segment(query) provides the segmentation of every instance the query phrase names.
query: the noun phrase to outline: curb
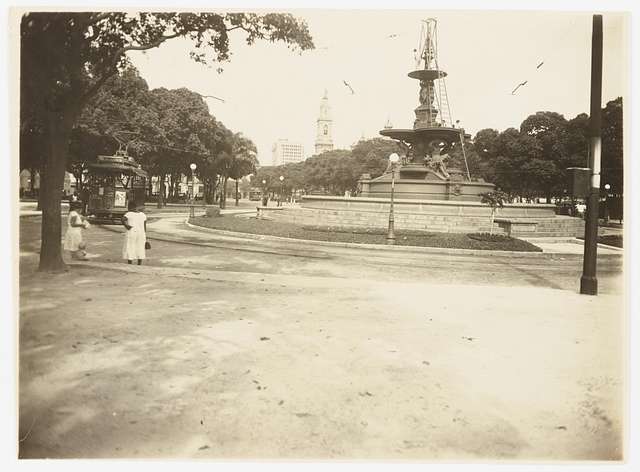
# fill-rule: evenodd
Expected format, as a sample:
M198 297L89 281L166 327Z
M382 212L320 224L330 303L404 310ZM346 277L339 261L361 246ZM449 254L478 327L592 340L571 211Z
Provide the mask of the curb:
M245 233L214 229L192 224L185 219L184 224L189 227L202 231L209 232L223 236L235 237L241 239L260 240L264 241L308 243L308 244L331 247L338 247L360 249L367 249L402 252L409 253L413 252L418 253L426 253L456 255L495 256L500 256L509 258L522 257L529 258L582 257L582 254L508 251L465 249L442 248L413 246L390 246L378 244L352 243L309 240L282 237L267 235L257 235L250 233ZM620 257L616 254L601 254L600 257Z
M326 253L309 251L302 252L298 250L285 248L280 250L267 248L263 249L259 248L233 247L228 246L234 243L234 241L223 241L219 243L215 241L191 241L175 237L156 235L151 234L148 230L147 235L147 239L154 241L168 242L172 243L203 247L214 247L224 249L264 254L283 255L293 257L299 257L319 259L327 259L332 257ZM125 232L103 225L95 225L95 226L114 233L122 234Z
M209 228L189 223L187 218L182 222L186 226L200 232L207 232L223 236L231 237L242 240L249 240L269 242L294 243L301 243L330 248L368 249L382 252L391 251L408 254L414 253L423 254L487 256L510 258L575 259L582 258L582 254L568 253L528 252L440 248L412 246L391 246L375 244L365 244L308 240L265 235L259 235ZM157 241L170 242L205 247L216 246L217 241L190 241L175 237L163 235L156 235L148 234L148 239ZM297 254L285 254L281 251L253 248L228 248L234 250L242 250L252 252L269 253L295 256ZM624 254L600 254L598 258L614 259L619 258ZM312 255L307 251L297 255L301 257L328 257L328 255ZM122 233L122 231L103 225L95 225L108 231L116 233ZM235 241L221 241L222 244L227 243L231 244ZM287 251L296 252L294 248Z

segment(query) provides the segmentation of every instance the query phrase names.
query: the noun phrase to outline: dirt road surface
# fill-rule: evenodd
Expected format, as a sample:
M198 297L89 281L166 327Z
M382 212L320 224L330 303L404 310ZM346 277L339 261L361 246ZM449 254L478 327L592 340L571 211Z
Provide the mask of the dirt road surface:
M442 258L389 266L359 257L318 257L311 249L308 257L194 246L158 241L146 266L128 266L119 262L119 235L93 227L91 250L101 254L90 262L54 276L36 273L37 220L22 225L20 291L20 378L20 457L286 459L453 460L614 460L622 458L624 370L623 302L618 269L603 277L606 292L597 297L579 296L569 283L574 267L564 263L564 272L549 261L525 273L504 262L502 271L488 264L482 277L483 260L457 264Z

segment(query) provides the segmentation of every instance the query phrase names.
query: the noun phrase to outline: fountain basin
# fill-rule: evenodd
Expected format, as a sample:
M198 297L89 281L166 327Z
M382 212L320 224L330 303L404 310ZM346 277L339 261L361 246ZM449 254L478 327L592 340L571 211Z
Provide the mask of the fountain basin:
M455 201L468 201L479 202L481 193L494 191L495 185L490 183L475 181L470 182L461 180L444 180L433 174L428 174L428 170L423 166L401 168L399 173L401 177L396 176L394 188L395 198L399 200L406 199ZM390 198L391 192L391 174L385 174L375 179L370 180L364 179L359 180L362 190L359 196L367 198Z
M390 198L346 197L310 195L303 196L299 208L285 208L269 215L275 220L304 225L351 228L358 229L387 228L389 216ZM396 231L411 230L434 232L455 232L460 233L489 232L491 227L490 220L491 208L478 202L416 199L394 199L394 215ZM515 203L497 209L495 214L496 222L493 229L494 233L508 234L518 237L574 237L584 233L584 221L579 218L555 215L555 205L549 204Z

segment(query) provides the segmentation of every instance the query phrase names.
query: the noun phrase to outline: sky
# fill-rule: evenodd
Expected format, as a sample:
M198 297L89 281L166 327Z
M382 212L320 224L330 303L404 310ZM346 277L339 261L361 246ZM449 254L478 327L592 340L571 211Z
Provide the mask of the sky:
M214 95L225 100L206 99L211 113L233 131L243 133L257 144L260 164L271 165L273 143L280 138L302 143L307 157L313 154L320 101L326 88L332 112L335 148L348 148L362 137L375 138L388 120L397 128L411 128L414 120L413 110L418 104L418 82L406 76L414 67L413 49L417 48L422 19L438 19L440 68L447 72L446 85L453 118L472 134L483 128L505 129L518 126L527 116L538 111L556 111L569 119L589 109L591 15L586 13L422 10L288 10L306 20L317 49L301 53L292 51L282 44L261 42L249 47L244 42L241 34L232 33L230 47L232 54L230 62L222 64L223 73L189 59L190 41L174 40L148 52L132 52L130 58L151 87L188 88L204 95ZM626 20L624 14L604 13L603 103L625 94L628 74L627 67ZM512 95L511 90L526 79L528 84ZM342 82L348 82L355 94Z
M396 127L411 127L418 96L418 85L406 76L413 64L412 50L417 44L421 18L439 18L440 44L440 63L449 73L447 84L453 114L471 133L490 126L500 130L519 125L526 116L540 110L553 110L570 117L589 109L590 15L543 13L412 11L394 12L296 12L307 19L317 46L331 47L296 55L277 45L257 45L248 49L239 41L232 41L233 57L222 76L187 59L188 45L171 42L143 57L140 53L134 60L151 87L185 87L226 98L226 103L209 100L212 113L229 127L247 134L258 144L262 160L270 164L271 144L280 136L303 141L308 154L312 153L317 112L324 89L328 90L333 110L336 145L346 147L361 136L374 137L389 117ZM8 313L17 313L18 295L18 162L19 110L18 21L13 17L8 34L0 35L0 60L8 65L0 76L4 93L0 113L3 154L14 158L2 160L9 185L3 185L2 213L10 218L0 235L3 260L10 261L2 275L3 300L9 300ZM604 91L603 103L624 93L627 86L625 21L622 16L605 13ZM640 17L636 0L542 0L517 2L482 0L482 8L613 9L633 10L633 42L637 49L639 43ZM638 312L638 304L631 288L638 285L640 218L625 219L625 248L628 314ZM0 458L15 458L16 436L16 389L0 389L0 416L8 426L0 430ZM5 315L0 334L0 358L14 360L1 364L0 383L17 386L15 317ZM47 8L60 10L60 3L83 9L109 5L113 8L163 3L166 8L176 0L107 0L10 0L10 5L55 5ZM636 183L640 174L638 155L638 133L625 133L627 184ZM638 470L638 448L630 445L626 465L590 465L595 470ZM625 185L626 215L638 214L640 195L637 185ZM630 348L629 359L639 359L639 323L631 323L627 343ZM629 414L628 445L638 444L638 404ZM632 107L625 104L625 119L637 120L640 101L635 84ZM366 3L381 8L406 6L408 0L370 0ZM354 0L315 0L315 6L330 4L344 8L356 5ZM57 460L46 467L67 471L72 463ZM187 0L205 10L219 0ZM474 0L446 0L447 4L472 8ZM109 470L114 466L109 461L92 461L97 470ZM638 389L637 375L630 375L630 399ZM282 464L260 463L260 470L282 470ZM174 470L175 463L153 463L157 470ZM509 92L524 79L530 82L513 97ZM1 8L2 24L9 24L9 9ZM350 82L357 94L349 95L341 80ZM638 54L633 58L636 83L638 75ZM126 462L120 466L132 470L140 464ZM35 469L39 463L22 464L20 468ZM562 465L544 465L554 471L566 468ZM532 470L530 465L513 465L518 470ZM492 470L492 466L473 465L473 469ZM368 462L362 469L382 469ZM396 39L384 39L388 34L401 34ZM546 62L540 70L534 69L541 59ZM254 464L234 464L242 467L257 468ZM354 464L331 464L339 469ZM254 0L240 0L244 3L258 3ZM414 0L422 4L434 0ZM179 463L184 469L193 464Z

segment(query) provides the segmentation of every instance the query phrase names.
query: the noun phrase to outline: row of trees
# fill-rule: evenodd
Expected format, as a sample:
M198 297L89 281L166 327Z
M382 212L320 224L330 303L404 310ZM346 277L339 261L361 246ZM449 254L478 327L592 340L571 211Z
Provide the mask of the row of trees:
M262 187L262 180L266 181L265 190L271 192L279 192L281 187L279 176L285 177L282 183L286 195L294 190L301 190L306 193L319 192L337 195L343 195L345 191L356 192L357 182L361 175L367 173L373 178L380 176L386 169L388 165L388 156L392 153L402 152L399 146L395 141L382 138L376 138L368 140L362 140L353 146L351 150L334 150L310 157L303 162L279 166L260 167L252 182L258 182Z
M218 186L225 188L228 178L238 179L254 172L257 164L255 144L240 133L234 133L210 115L206 104L200 95L187 89L168 90L164 88L149 90L146 81L131 67L109 80L84 110L72 132L67 167L78 178L89 163L99 154L111 154L119 147L125 146L128 154L134 157L151 176L156 177L159 183L158 206L163 206L165 199L177 199L182 176L191 174L190 164L195 163L197 167L196 174L204 184L204 194L207 202L212 203ZM225 192L221 190L221 207L225 205Z
M99 155L111 155L121 148L137 160L147 172L159 182L158 207L162 207L167 197L176 200L182 175L189 175L191 162L197 164L197 175L204 183L206 200L211 203L217 186L224 186L229 178L239 178L254 172L257 162L255 145L241 134L232 132L210 115L207 106L199 95L186 89L168 90L163 88L151 90L134 68L130 67L109 79L93 99L89 102L73 127L69 140L69 151L66 169L74 175L80 191L83 183L82 177L89 164ZM32 125L23 129L22 141L26 144L21 149L21 168L40 171L44 138L43 127ZM220 203L224 206L224 195Z
M539 112L526 118L518 129L510 128L500 132L493 129L482 129L471 139L467 139L464 152L458 143L449 152L448 167L456 167L465 173L468 165L471 176L494 183L510 198L536 199L544 196L549 201L566 197L569 189L569 167L586 167L589 147L588 128L588 115L580 114L569 120L555 112ZM402 151L395 141L380 138L358 142L351 150L335 150L311 157L304 162L275 167L262 167L256 177L259 186L264 179L267 183L265 190L272 192L280 192L280 176L284 176L284 192L288 193L297 188L307 193L316 192L341 195L346 191L355 192L360 175L368 173L374 178L382 174L387 168L389 154ZM609 184L611 188L610 192L621 196L623 192L622 106L621 97L609 102L603 110L602 145L602 185Z
M44 156L39 163L41 170L41 205L43 213L40 270L53 271L64 269L61 251L61 217L60 198L63 188L65 171L69 165L71 139L81 117L106 84L129 65L127 52L154 49L175 38L187 38L193 46L190 56L198 62L222 64L230 58L230 35L237 34L249 45L258 40L281 42L294 49L303 50L314 48L306 23L288 14L220 13L139 12L134 14L118 12L35 12L24 15L21 22L20 88L21 148L27 154ZM215 140L215 133L200 135L196 132L186 138L189 146L172 149L180 157L185 149L190 151L211 140ZM161 119L176 120L174 130L179 128L180 120L193 111L184 109L177 113L167 112ZM166 100L169 105L178 95L169 91L157 91L158 100ZM165 175L173 170L158 164L156 175ZM174 136L165 136L167 149L173 147ZM209 119L202 113L203 120Z
M588 127L589 117L585 114L580 114L569 120L555 112L539 112L526 118L518 129L510 128L500 132L493 129L483 129L476 134L469 152L472 172L495 184L511 196L529 198L545 197L549 201L553 198L561 198L567 196L569 177L568 167L587 167L589 147ZM623 172L622 99L618 98L607 103L602 114L602 172L601 185L610 184L610 192L621 196L623 192Z

